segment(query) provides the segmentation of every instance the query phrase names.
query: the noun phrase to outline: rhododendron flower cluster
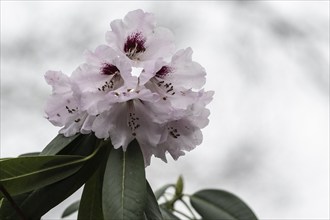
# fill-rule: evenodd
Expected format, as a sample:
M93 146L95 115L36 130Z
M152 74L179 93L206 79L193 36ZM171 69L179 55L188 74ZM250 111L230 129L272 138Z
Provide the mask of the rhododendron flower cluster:
M66 136L71 136L77 133L87 134L93 131L99 139L110 139L115 149L122 147L124 151L133 139L137 139L142 151L146 165L150 165L150 159L152 155L166 161L167 151L175 160L183 155L185 151L190 151L202 142L202 130L208 123L209 110L204 107L212 100L213 91L204 91L202 88L205 83L205 70L200 64L192 60L192 48L175 51L174 37L170 30L156 25L154 15L140 10L135 10L127 14L123 20L114 20L111 24L111 30L106 33L106 45L100 45L93 51L89 51L85 53L86 60L72 73L70 77L59 71L48 71L45 76L47 83L52 86L53 90L45 108L47 119L56 126L64 127L59 132Z

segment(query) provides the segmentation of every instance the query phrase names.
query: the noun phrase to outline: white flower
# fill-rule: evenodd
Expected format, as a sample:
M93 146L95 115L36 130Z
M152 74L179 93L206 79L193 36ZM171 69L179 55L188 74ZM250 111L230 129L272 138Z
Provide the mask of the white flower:
M91 126L93 121L95 117L89 115L84 111L80 111L80 99L79 95L74 93L73 90L74 85L68 76L59 71L48 71L45 75L46 82L52 86L52 94L48 100L45 107L46 118L53 124L60 127L65 126L59 131L66 136L71 136L79 132L84 133L89 133L91 130Z
M108 46L102 45L96 48L94 53L89 51L85 52L86 62L78 67L72 74L71 78L75 83L78 89L77 93L81 93L81 102L82 110L87 110L89 114L95 115L103 110L100 109L107 110L108 106L105 106L104 99L106 99L106 94L122 87L123 86L135 86L137 78L131 75L132 68L130 63L126 56L123 56Z
M193 93L191 89L200 89L205 83L205 77L206 73L205 70L199 63L192 61L192 48L188 48L184 50L179 50L172 58L171 62L167 63L159 59L157 62L149 62L145 64L145 71L140 77L140 81L144 83L145 81L145 86L152 91L158 93L162 98L165 102L169 102L174 107L185 109L188 105L195 102Z
M106 92L111 90L115 90L123 85L125 80L128 81L131 76L131 65L127 59L110 47L105 45L99 45L95 50L95 52L87 51L85 52L85 56L86 62L78 67L72 74L72 80L76 83L79 88L81 92L92 92L99 91Z
M141 147L141 149L144 155L145 163L149 165L151 156L148 152L153 148L155 148L160 141L164 124L168 119L168 114L170 110L168 106L163 106L158 104L159 97L157 94L150 92L147 88L142 87L134 89L124 87L122 88L107 94L105 98L108 107L107 111L99 112L93 124L92 129L97 137L104 139L110 138L114 147L117 148L121 147L125 150L130 142L135 138L137 139Z
M196 93L198 97L195 103L190 105L186 110L176 110L179 111L175 113L176 117L172 117L172 119L165 124L160 144L155 148L152 154L166 162L166 152L169 152L173 159L177 160L180 156L185 155L185 151L189 151L193 150L196 146L201 144L203 137L201 129L208 125L209 122L208 117L210 113L205 107L212 99L214 93L213 91L205 92L203 90Z
M55 125L63 128L59 131L66 136L70 136L79 132L84 133L94 132L96 137L103 139L110 139L115 149L122 147L124 152L132 140L136 139L140 145L145 161L145 165L149 165L152 155L166 161L166 153L170 154L175 160L202 143L202 130L208 123L209 110L205 107L212 100L213 92L205 92L202 88L205 83L205 69L198 63L192 60L192 48L177 51L167 63L165 58L171 54L174 48L173 35L168 29L157 26L153 15L139 10L128 13L123 20L116 20L110 23L112 30L105 35L109 45L98 46L94 52L89 51L85 52L86 62L79 66L69 77L58 71L48 71L45 76L47 83L52 86L53 92L48 101L45 109L48 120ZM139 75L135 76L135 71L139 71Z
M133 61L141 61L154 60L161 57L166 57L172 54L175 47L174 44L174 38L172 33L169 29L162 27L157 27L154 15L150 13L146 13L139 9L128 13L123 20L118 19L111 22L111 31L106 32L106 40L110 46L120 51ZM132 62L139 66L138 62Z

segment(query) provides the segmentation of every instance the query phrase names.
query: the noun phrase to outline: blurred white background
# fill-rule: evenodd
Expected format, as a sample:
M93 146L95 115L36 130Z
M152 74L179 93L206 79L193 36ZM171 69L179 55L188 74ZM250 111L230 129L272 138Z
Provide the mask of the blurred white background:
M155 13L159 24L169 27L175 33L178 48L192 47L194 51L193 57L206 68L208 74L206 89L215 91L214 101L209 105L211 113L209 126L203 130L204 136L203 144L177 161L169 160L168 165L155 158L147 169L147 175L154 189L166 183L175 182L179 174L183 174L186 182L186 192L191 193L202 188L219 188L231 191L238 195L252 207L260 219L329 219L329 1L264 1L181 1L110 2L100 1L95 2L81 1L64 2L28 1L21 2L1 1L1 157L16 156L26 152L41 151L59 130L44 119L43 106L52 89L44 82L43 74L49 69L62 71L69 74L84 60L82 54L85 49L93 50L97 45L105 43L104 35L113 19L123 18L128 11L140 8L146 11ZM45 215L43 219L59 219L64 208L79 197L79 192Z

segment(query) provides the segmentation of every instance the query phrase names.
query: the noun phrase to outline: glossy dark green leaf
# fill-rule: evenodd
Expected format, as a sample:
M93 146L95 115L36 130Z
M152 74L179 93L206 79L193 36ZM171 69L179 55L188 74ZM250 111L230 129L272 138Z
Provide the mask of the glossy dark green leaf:
M227 220L245 220L247 219L252 220L256 220L257 218L251 209L240 199L236 196L228 192L221 190L204 190L197 192L190 197L191 204L196 211L200 214L203 219L214 220L224 219Z
M147 220L163 220L162 215L160 211L158 203L153 192L151 187L150 186L148 182L147 183L147 197L145 209L145 216Z
M66 137L62 134L58 134L43 150L40 154L45 156L48 155L53 155L57 154L70 144L74 144L74 142L78 140L84 136L82 135L80 133L70 137Z
M101 140L97 138L94 134L95 133L92 133L88 134L80 134L79 138L78 138L71 144L67 146L57 153L57 154L64 155L78 155L85 156L90 155L94 150L96 145L97 146L98 146Z
M107 161L108 160L104 159L101 164L93 175L86 183L84 187L79 208L78 216L78 220L102 220L104 219L103 215L102 202L102 190L104 174ZM106 154L107 156L112 148L110 141L106 149L107 150ZM108 195L103 195L106 196Z
M3 161L10 159L14 159L11 157L9 158L0 158L0 162Z
M12 220L21 219L17 216L12 217L13 213L17 213L17 210L14 209L12 205L7 199L8 198L3 198L2 201L2 203L0 207L0 219L3 220ZM15 196L12 196L13 201L19 206L30 194L30 192L28 193L26 193Z
M74 136L70 137L64 137L63 135L59 134L52 142L48 144L44 150L39 154L42 155L77 155L86 156L92 153L94 149L95 145L96 147L100 141L93 133L89 133L91 134L78 134Z
M102 161L106 159L106 146L102 147L99 147L88 157L88 161L74 174L60 181L37 190L33 191L24 201L20 206L23 211L29 218L34 219L38 219L52 208L54 207L68 197L77 190L91 177ZM15 217L13 214L13 220Z
M102 197L103 201L103 206L104 218L108 220L114 219L117 220L123 220L132 219L136 220L143 219L143 215L146 201L146 185L144 161L139 145L135 139L129 145L126 152L123 152L122 148L117 149L110 152L109 158L107 163L103 186L103 195L108 195Z
M12 196L23 193L51 184L67 177L71 175L77 171L84 164L85 158L78 156L47 156L25 157L14 158L2 161L0 161L0 183L7 191Z
M154 192L156 193L154 193L157 200L162 196L163 196L167 189L172 188L170 187L174 187L175 189L175 185L173 184L167 184L165 185L159 189Z
M64 218L76 212L77 211L78 211L80 203L80 200L77 201L68 206L63 212L61 218Z
M180 218L179 218L175 215L169 210L163 207L160 207L160 210L164 220L180 220Z

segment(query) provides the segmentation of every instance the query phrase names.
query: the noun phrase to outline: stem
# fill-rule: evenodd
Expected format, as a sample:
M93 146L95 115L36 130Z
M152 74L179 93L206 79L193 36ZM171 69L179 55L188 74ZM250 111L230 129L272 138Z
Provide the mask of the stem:
M10 203L19 216L22 220L27 220L27 219L22 211L19 207L15 202L13 199L4 187L0 184L0 190Z
M174 194L169 192L166 192L162 195L165 195L174 196Z
M165 199L165 203L168 203L169 201L169 200L165 195L161 196Z
M193 211L187 203L187 202L182 199L181 200L181 201L186 207L192 215L193 217L193 219L197 219L197 218L194 213Z
M173 212L175 212L191 220L195 220L193 219L189 216L182 212L175 209L173 209Z

